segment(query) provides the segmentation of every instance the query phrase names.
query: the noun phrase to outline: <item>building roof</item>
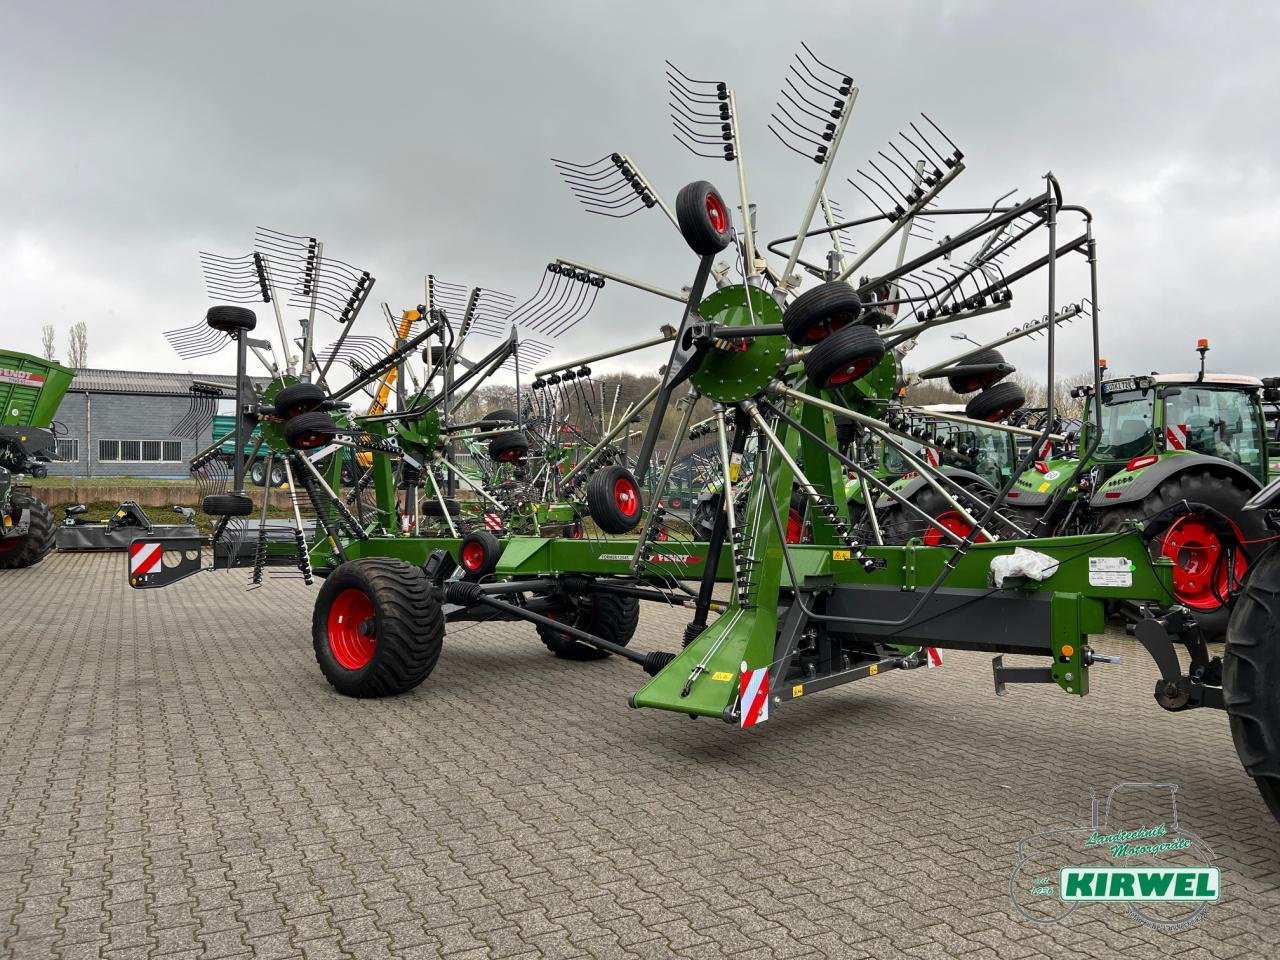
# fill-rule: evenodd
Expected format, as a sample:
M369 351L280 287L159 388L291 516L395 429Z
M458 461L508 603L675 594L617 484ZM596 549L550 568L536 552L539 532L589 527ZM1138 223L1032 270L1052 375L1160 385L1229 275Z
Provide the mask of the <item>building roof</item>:
M229 375L198 374L174 372L130 371L93 368L80 368L70 388L70 392L104 393L138 395L189 397L193 381L218 385L233 392L235 384L234 377ZM250 378L255 384L266 382L261 378Z

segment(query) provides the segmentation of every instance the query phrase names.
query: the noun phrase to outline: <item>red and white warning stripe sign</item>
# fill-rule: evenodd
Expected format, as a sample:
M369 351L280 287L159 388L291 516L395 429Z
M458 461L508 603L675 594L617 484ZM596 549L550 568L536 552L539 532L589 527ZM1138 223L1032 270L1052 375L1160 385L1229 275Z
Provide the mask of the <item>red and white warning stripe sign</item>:
M159 565L163 552L161 543L134 542L130 546L130 555L129 562L131 575L142 575L155 571Z
M926 667L933 668L942 666L942 656L940 650L935 647L925 647L926 659Z
M1046 460L1051 458L1053 451L1053 442L1050 440L1045 440L1040 448L1038 455L1038 459Z
M1187 424L1166 424L1166 435L1168 447L1174 450L1185 450L1187 446Z
M0 367L0 382L37 387L41 386L45 383L46 379L43 375Z
M484 522L487 529L491 531L501 530L503 526L501 515L496 513L486 513L484 516Z
M938 467L941 461L939 452L935 449L930 447L924 450L926 462L932 466Z
M740 726L744 729L768 720L768 667L751 670L747 670L744 662L740 677Z

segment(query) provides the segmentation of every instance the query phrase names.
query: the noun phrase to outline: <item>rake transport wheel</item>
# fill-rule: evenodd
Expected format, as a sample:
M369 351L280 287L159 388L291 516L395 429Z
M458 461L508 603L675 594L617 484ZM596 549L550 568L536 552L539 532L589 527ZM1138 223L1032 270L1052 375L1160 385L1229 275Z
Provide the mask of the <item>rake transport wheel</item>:
M1026 396L1022 388L1017 383L1005 382L986 387L972 397L966 404L965 415L970 418L994 423L1002 420L1026 404Z
M523 430L516 430L497 434L489 443L489 455L495 461L507 463L517 462L526 458L529 450L529 439Z
M606 640L626 646L634 634L639 621L639 601L635 598L602 593L592 593L582 597L574 598L569 606L556 615L547 615L554 619L563 619L571 625ZM537 629L540 638L546 647L558 658L579 661L599 660L611 656L609 652L540 625Z
M292 449L303 450L316 449L328 443L332 437L338 433L339 429L329 414L322 411L309 411L290 418L284 425L283 434L286 442Z
M1169 478L1142 501L1101 511L1096 527L1101 533L1123 529L1127 520L1146 520L1185 499L1193 511L1175 519L1163 533L1153 539L1148 548L1153 558L1165 555L1174 561L1174 593L1177 602L1190 608L1207 642L1222 641L1231 615L1228 594L1243 580L1251 561L1246 547L1233 547L1230 539L1242 543L1261 541L1268 535L1259 511L1244 512L1242 508L1253 492L1229 479L1201 471L1186 471ZM1224 514L1230 531L1229 536L1221 527L1221 521L1209 514L1195 511L1196 505L1203 505Z
M478 580L493 572L497 565L502 551L501 543L494 534L486 530L472 531L462 538L459 547L459 560L468 580Z
M401 560L381 557L359 559L342 564L327 577L318 594L312 622L313 644L318 665L329 683L341 694L362 698L393 696L413 689L431 673L441 653L445 627L444 615L421 568Z
M641 494L634 476L630 470L619 465L614 465L596 472L587 484L586 493L587 508L591 518L603 532L611 534L622 534L634 529L640 521L642 510Z
M676 197L676 216L681 234L691 249L700 256L711 256L725 248L733 239L732 225L728 208L720 194L709 181L695 181L682 188Z
M903 505L895 502L885 513L880 523L884 542L888 545L901 545L912 539L920 539L925 546L947 546L955 543L943 532ZM924 488L910 500L943 527L962 538L968 536L973 526L933 488ZM971 516L981 508L962 500ZM987 537L979 535L974 542L987 542ZM993 520L986 528L997 527Z
M1280 822L1280 552L1272 548L1254 565L1229 621L1223 667L1223 690L1233 738L1240 760L1255 781L1273 816Z
M52 513L42 501L26 494L14 493L9 497L14 514L20 516L23 509L27 510L29 523L28 532L22 536L0 539L0 569L15 569L31 566L43 559L54 547L54 525Z
M959 375L948 377L948 383L953 391L960 394L971 393L993 385L1006 377L1009 373L996 371L991 373ZM980 351L961 361L956 366L974 366L1004 363L1003 355L997 350L989 349Z
M832 281L813 288L800 295L788 306L783 316L783 325L786 336L794 343L801 346L807 346L825 338L833 332L857 321L863 307L861 299L848 283Z
M252 331L256 326L256 313L246 308L222 305L209 308L206 314L206 324L211 328L228 333L236 333Z
M242 494L217 494L206 496L202 502L202 512L211 516L242 517L250 515L254 509L254 504L251 498Z
M280 419L288 419L314 410L327 399L323 390L314 384L306 383L297 383L282 388L275 397L274 406Z
M837 330L817 343L804 357L804 369L810 381L821 389L829 389L855 382L870 373L884 357L886 350L885 341L874 329L859 325L849 325Z
M482 418L482 422L487 423L493 423L491 422L517 424L521 421L516 411L509 409L503 408L486 413Z

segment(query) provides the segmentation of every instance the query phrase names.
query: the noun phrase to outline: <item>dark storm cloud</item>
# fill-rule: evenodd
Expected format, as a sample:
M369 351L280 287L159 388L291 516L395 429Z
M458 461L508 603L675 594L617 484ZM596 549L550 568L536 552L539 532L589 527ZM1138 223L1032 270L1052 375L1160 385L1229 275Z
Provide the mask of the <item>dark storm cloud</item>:
M1280 360L1269 347L1279 200L1274 123L1276 12L1262 5L1149 4L911 3L806 4L576 3L8 3L0 43L0 118L7 137L0 155L0 342L37 353L40 323L87 320L94 364L179 368L158 331L195 321L207 307L195 251L243 252L257 223L323 238L330 254L373 270L376 296L397 308L419 301L423 273L528 295L549 258L568 255L678 289L692 274L691 257L656 213L618 222L583 214L553 173L549 155L589 161L616 149L630 153L670 200L682 183L702 176L732 187L732 167L690 157L672 140L666 118L662 62L668 57L692 75L727 79L737 88L750 184L765 238L794 232L816 168L785 152L764 129L788 58L801 39L853 74L862 91L832 186L847 208L860 209L843 178L921 108L940 120L966 151L971 167L947 199L980 204L1015 186L1026 197L1052 168L1072 199L1094 210L1100 249L1105 352L1120 369L1189 367L1196 336L1214 338L1213 366L1258 374L1280 372ZM675 318L671 305L611 285L566 349L570 353L629 340ZM1029 292L1014 310L973 331L980 336L1039 315L1044 306ZM1078 326L1062 361L1067 370L1084 366ZM1077 272L1064 275L1066 297L1081 295ZM946 354L946 337L918 356Z

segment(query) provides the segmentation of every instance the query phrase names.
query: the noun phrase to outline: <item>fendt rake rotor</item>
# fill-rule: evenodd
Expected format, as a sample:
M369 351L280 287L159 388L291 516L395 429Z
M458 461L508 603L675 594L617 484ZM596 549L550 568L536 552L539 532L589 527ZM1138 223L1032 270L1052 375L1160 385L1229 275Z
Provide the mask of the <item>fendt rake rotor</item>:
M315 363L305 345L298 377L283 332L279 352L250 338L254 317L240 307L214 307L208 325L238 349L236 450L242 453L256 424L261 444L288 463L294 520L287 561L321 577L311 638L324 677L343 694L374 698L413 689L433 670L449 622L502 619L532 624L549 651L566 660L626 657L649 675L629 703L747 726L824 689L926 666L944 648L992 652L994 689L1035 682L1086 695L1094 666L1116 661L1095 649L1109 609L1125 602L1140 609L1135 635L1161 671L1155 699L1170 711L1210 706L1230 711L1241 758L1280 818L1280 709L1264 683L1280 683L1280 651L1259 648L1260 607L1251 603L1223 661L1209 652L1194 611L1174 601L1174 565L1152 543L1197 504L1178 504L1081 535L1030 538L1040 520L1010 506L1045 451L1065 442L1055 385L1058 332L1073 318L1089 318L1094 396L1101 396L1097 257L1091 217L1048 172L1033 190L973 204L948 205L967 156L929 116L909 124L847 179L868 207L852 217L827 192L859 92L851 76L803 48L790 65L769 128L783 146L820 167L796 232L758 247L742 152L740 107L728 82L693 79L668 62L666 80L675 139L699 157L734 163L740 216L708 180L687 183L670 207L626 154L612 153L591 164L554 163L586 211L620 219L656 206L675 224L693 257L691 281L651 282L565 256L552 260L533 295L521 300L427 278L425 303L405 313L384 342L348 335L372 278L337 269L338 287L320 287L322 248L305 237L261 236L254 257L217 264L224 300L257 295L278 309L282 283L290 305L333 316L343 330ZM679 305L656 335L578 359L552 359L553 342L586 317L607 280ZM1044 345L1047 392L1042 416L1014 423L1027 400L1000 348L1036 337ZM642 600L690 609L690 625L662 649L632 650ZM623 399L592 366L666 350L653 385ZM964 322L966 331L997 323L973 348L909 372L906 357ZM251 511L238 455L214 540ZM477 389L504 368L517 379L510 408L475 411ZM936 378L966 397L962 406L913 404L911 386ZM163 586L200 568L185 555L180 564L131 579L136 587ZM1084 264L1086 295L1063 298L1062 261ZM253 563L255 581L272 555L264 505ZM244 370L249 349L267 366L269 381L253 388ZM362 465L350 494L337 481L347 452ZM1040 317L1012 327L993 315L1016 307ZM704 487L684 517L676 513L695 475ZM219 346L219 338L191 330L179 342ZM461 350L475 336L495 342L486 354ZM350 383L331 384L337 360L352 368ZM1249 576L1278 577L1271 553ZM304 508L310 507L317 530L303 542ZM1037 666L1006 666L1009 654L1038 658ZM1086 457L1065 471L1078 488ZM357 395L373 399L365 413L351 409ZM1065 493L1045 494L1045 517ZM1270 511L1277 492L1253 505ZM807 247L827 245L820 262Z

